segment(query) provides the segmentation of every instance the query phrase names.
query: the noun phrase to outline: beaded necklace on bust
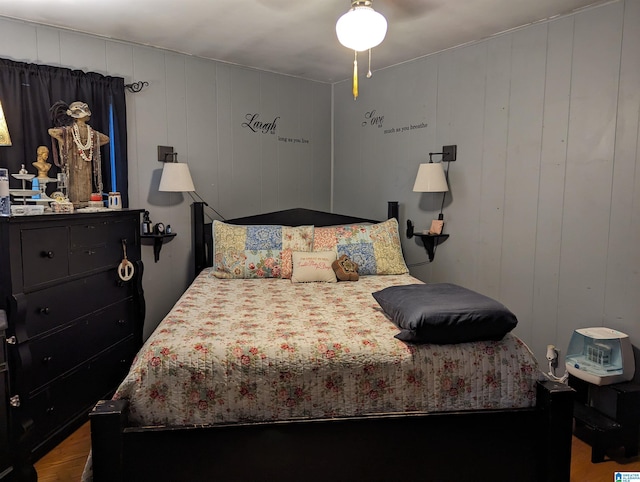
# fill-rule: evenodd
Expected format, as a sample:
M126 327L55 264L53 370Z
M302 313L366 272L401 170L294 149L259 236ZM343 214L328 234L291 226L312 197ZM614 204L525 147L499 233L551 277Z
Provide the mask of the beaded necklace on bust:
M63 128L63 142L59 143L60 159L60 166L68 180L70 175L70 165L72 149L65 149L64 146L71 146L71 136L77 148L76 151L83 160L89 162L93 161L93 175L95 186L98 192L102 192L103 188L102 175L100 146L98 133L92 129L88 124L85 124L87 128L87 142L83 144L80 137L80 131L76 122L71 128L67 127ZM93 149L96 143L98 144L95 159ZM87 149L89 149L89 155L84 154ZM95 136L95 143L93 138Z
M85 123L87 130L87 136L86 143L83 144L80 135L78 124L74 122L72 129L73 140L76 145L78 149L78 153L84 161L91 162L93 155L93 145L94 147L92 131L89 125ZM89 150L88 157L85 151Z

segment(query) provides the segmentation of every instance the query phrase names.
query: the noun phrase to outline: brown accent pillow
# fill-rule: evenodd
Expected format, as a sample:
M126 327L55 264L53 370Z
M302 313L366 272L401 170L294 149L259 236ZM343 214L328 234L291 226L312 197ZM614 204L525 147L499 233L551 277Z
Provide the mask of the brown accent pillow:
M358 281L359 277L358 270L358 265L349 259L346 255L342 255L336 260L332 263L332 267L335 273L338 280L343 281Z

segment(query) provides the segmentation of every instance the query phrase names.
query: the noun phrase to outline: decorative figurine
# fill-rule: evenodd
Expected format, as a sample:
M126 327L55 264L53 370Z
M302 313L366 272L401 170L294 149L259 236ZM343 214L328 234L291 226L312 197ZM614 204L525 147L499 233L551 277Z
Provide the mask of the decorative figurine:
M149 216L149 211L145 210L143 214L142 230L142 234L152 234L152 223Z
M103 193L100 147L110 141L108 136L93 129L87 122L91 116L91 112L87 104L83 102L74 102L68 106L60 100L50 110L56 127L49 129L49 134L58 141L59 155L54 151L54 160L61 168L66 175L68 184L68 190L67 195L74 206L88 206L92 192Z
M31 164L36 168L38 173L37 178L47 180L49 179L48 174L52 164L48 162L49 152L48 147L42 145L37 148L37 160Z

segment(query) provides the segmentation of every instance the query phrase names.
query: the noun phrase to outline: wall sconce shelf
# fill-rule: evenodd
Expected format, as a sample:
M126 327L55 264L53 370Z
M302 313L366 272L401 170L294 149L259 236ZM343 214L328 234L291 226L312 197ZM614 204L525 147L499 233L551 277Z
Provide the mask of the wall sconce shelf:
M408 239L410 239L415 236L421 238L423 242L429 258L429 261L432 262L435 256L435 247L436 247L447 239L449 238L450 234L434 234L414 233L414 226L411 220L407 220L407 226L406 235Z
M162 234L140 234L142 240L152 240L154 248L154 261L157 263L159 259L159 255L163 244L165 241L168 242L176 236L176 233L166 233ZM148 243L143 243L144 244L150 244Z

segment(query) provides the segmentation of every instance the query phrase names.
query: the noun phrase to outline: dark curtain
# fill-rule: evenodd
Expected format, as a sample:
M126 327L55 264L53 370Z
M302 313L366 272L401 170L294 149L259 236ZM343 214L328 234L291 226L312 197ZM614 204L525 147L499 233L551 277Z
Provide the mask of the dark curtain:
M89 123L92 128L112 137L115 161L115 189L121 193L123 207L128 207L128 181L126 115L124 79L57 67L24 63L0 58L0 96L13 146L0 146L0 167L7 167L10 173L17 173L23 164L30 173L38 174L31 163L35 161L37 146L44 145L50 149L49 162L54 164L53 149L57 147L48 133L49 128L54 127L49 112L50 107L59 100L69 104L75 101L81 101L88 104L92 114ZM110 143L101 148L103 188L105 192L113 191L114 182L110 165L112 150ZM10 188L21 188L21 181L10 177ZM53 164L48 176L54 178L60 169ZM113 110L113 132L109 132L110 106ZM55 190L55 184L46 187L48 192Z

